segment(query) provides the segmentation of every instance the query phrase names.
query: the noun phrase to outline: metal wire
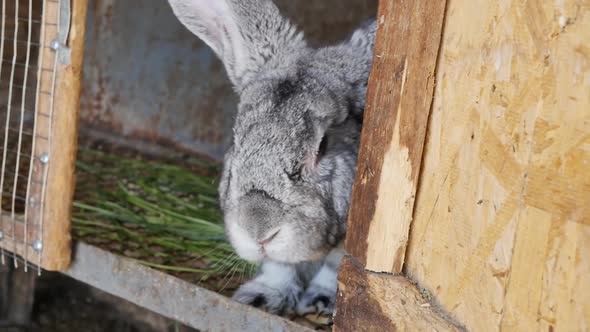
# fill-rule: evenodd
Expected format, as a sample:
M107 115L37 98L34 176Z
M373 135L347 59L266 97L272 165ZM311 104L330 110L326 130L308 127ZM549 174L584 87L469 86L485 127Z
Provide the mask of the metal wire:
M0 57L3 57L4 51L4 43L5 37L4 39L5 34L6 10L6 5L5 0L2 0L2 12L1 29L0 34L1 32L0 39ZM0 65L0 82L1 80L2 68Z
M23 134L22 134L24 122L24 117L26 98L26 91L28 75L28 64L30 59L32 23L32 0L29 0L28 17L28 23L27 49L25 63L25 72L23 82L23 88L21 102L21 112L17 150L15 172L17 175L15 175L14 179L12 195L12 203L11 210L13 216L15 212L16 200L15 200L18 184L18 174L20 169L20 162ZM27 234L28 236L27 227L27 217L24 220L24 242L27 243ZM25 244L24 255L24 259L28 260L28 246ZM24 271L27 272L27 265L24 266ZM18 16L17 21L18 23ZM26 210L26 203L25 208Z
M2 0L2 15L0 33L0 57L4 56L5 25L6 19L6 0ZM5 255L4 248L0 246L0 260L2 264L5 264ZM0 228L4 229L4 222L3 218L0 218ZM2 73L2 66L0 63L0 81L1 83ZM0 212L1 210L1 197L0 199Z
M23 266L28 266L28 267L33 269L36 268L40 270L41 268L34 263L24 259L20 256L16 254L12 253L8 251L4 251L6 252L4 253L9 259L21 261L19 262L23 264ZM29 245L33 245L31 244L26 244Z
M57 21L53 16L48 23L47 2L56 3L59 9L61 1L47 0L40 1L42 6L40 19L33 16L33 0L28 0L28 17L19 17L19 7L27 6L27 1L15 0L14 23L7 21L7 0L2 0L2 16L0 40L0 84L8 88L8 102L5 108L0 104L0 111L6 112L4 140L0 142L0 153L3 157L0 172L0 229L7 230L5 237L13 239L14 249L12 253L0 246L0 261L4 265L6 258L13 260L16 269L21 262L25 271L34 266L41 274L42 252L37 249L37 264L29 262L29 253L35 240L42 240L47 187L50 163L42 162L41 179L35 176L35 164L40 162L40 153L46 153L51 157L52 143L53 117L55 110L55 93L58 56L44 68L44 56L50 46L43 43L48 39L46 26L56 26L60 19L61 12L57 10ZM44 136L38 134L39 117L46 117L47 128L43 128ZM51 81L49 89L41 90L42 74ZM40 30L39 42L32 40L34 25ZM38 49L37 63L31 63L32 49ZM29 128L27 112L33 112L32 131L25 128ZM8 71L2 73L4 63L10 70L10 79L2 81L3 75L7 76ZM5 45L12 45L12 54L8 53L8 59L4 58ZM46 142L46 150L38 151L38 139ZM42 107L41 96L49 98L49 107ZM23 246L22 257L17 254L17 244ZM17 219L21 228L18 232L19 240L15 235ZM10 232L4 227L7 219L12 228ZM21 30L28 28L25 41ZM29 234L32 229L36 231L36 238L30 239L33 233ZM26 44L26 53L23 60L23 49L22 44ZM31 207L37 212L31 220ZM32 197L39 191L41 197ZM25 234L20 239L20 233L23 229ZM34 93L34 110L31 106ZM20 209L24 209L23 214L18 216ZM12 36L5 38L8 30ZM20 119L17 118L18 110L20 107ZM35 186L41 190L31 190ZM32 205L33 200L40 203ZM19 68L15 77L15 68Z
M18 40L16 36L15 37L14 39L6 39L6 41L13 42L14 42L15 48L17 44L25 44L29 45L27 41L23 40ZM30 45L41 48L49 48L49 46L44 44L35 42L31 42Z
M22 84L24 85L12 84L12 87L17 89L21 89L23 90L22 95L24 95L26 91L26 89L32 89L36 87L32 86L27 86L26 83L26 77L27 73L25 73L25 82Z
M12 102L12 85L14 82L15 65L13 63L11 66L11 71L9 83L8 101L7 108L7 113L5 129L3 158L1 172L0 184L0 188L4 188L5 173L6 167L7 154L8 144L8 130L10 123L11 112ZM16 62L18 52L16 40L18 37L19 23L17 19L18 17L19 1L15 0L15 7L14 14L15 20L14 31L13 52L13 56L12 63ZM0 210L2 209L3 193L3 189L0 193ZM12 234L12 238L14 235L15 227L13 223ZM18 267L18 262L14 260L15 269ZM14 253L17 249L16 244L14 241ZM4 2L3 5L4 8Z
M28 65L30 71L31 70L38 70L39 68L40 67ZM25 65L26 64L17 62L16 61L15 66L21 67L25 67ZM11 63L12 63L11 60L5 59L0 59L0 62ZM41 70L50 72L53 70L50 68L42 68ZM1 72L1 68L0 70Z
M46 39L46 26L54 26L58 23L47 22L46 2L53 2L59 5L58 1L45 0L41 2L42 7L40 19L33 17L33 0L14 0L14 23L7 20L7 0L2 0L2 20L0 30L0 81L4 87L8 87L8 101L5 107L0 104L0 111L6 112L4 140L0 142L0 153L3 157L0 173L0 229L6 230L4 237L13 239L14 249L12 253L0 246L0 262L6 264L6 258L13 260L16 269L21 262L25 271L36 266L39 274L41 273L41 251L37 251L38 264L29 262L29 251L35 241L43 239L43 218L49 164L43 164L42 179L33 179L35 162L40 160L36 148L37 138L49 143L46 152L50 154L54 107L54 98L57 64L57 56L50 69L43 67L44 54L50 46L42 44ZM47 137L37 134L38 116L48 117ZM42 73L51 74L51 88L46 91L41 91ZM40 187L41 203L34 206L28 203L34 200L32 186ZM40 95L46 95L50 98L49 109L41 108ZM38 56L37 63L31 63L32 50L38 46ZM27 17L19 17L19 7L25 7L28 2ZM33 113L32 130L25 130L25 126L29 128L27 112ZM32 40L33 29L40 29L39 42ZM33 221L30 217L30 208L40 209ZM23 246L22 257L17 254L17 244ZM26 41L18 38L27 27ZM1 79L9 73L1 70L10 68L9 80ZM29 240L33 233L29 234L31 229L35 230L38 237ZM18 232L18 240L15 235L17 221L21 228ZM12 45L12 49L6 48L11 53L5 54L5 45ZM7 221L13 230L4 227ZM34 111L31 106L34 94ZM13 36L5 39L7 32ZM24 50L21 44L26 44L26 54ZM16 214L24 208L23 215ZM20 107L20 120L17 118ZM21 239L20 231L24 231ZM14 74L18 68L18 75Z
M28 136L32 136L33 134L32 132L24 131L25 130L21 131L20 132L21 133ZM18 130L12 128L8 129L13 132L19 132Z
M22 179L27 179L27 177L25 175L21 174L19 174L15 172L9 170L5 170L5 173L12 176L17 177L24 178ZM12 212L11 210L11 214L12 216Z
M31 23L40 24L43 22L40 20L35 20L30 17L28 18L23 18L19 17L18 20L21 21L26 21ZM30 9L32 10L31 6Z
M14 194L13 199L16 200L23 202L26 202L26 198L22 196L18 195L15 192Z
M15 155L17 154L21 155L21 157L31 158L33 157L32 155L19 152L18 150L12 149L11 150L9 147L8 152L14 153ZM3 148L0 148L0 150L3 150Z

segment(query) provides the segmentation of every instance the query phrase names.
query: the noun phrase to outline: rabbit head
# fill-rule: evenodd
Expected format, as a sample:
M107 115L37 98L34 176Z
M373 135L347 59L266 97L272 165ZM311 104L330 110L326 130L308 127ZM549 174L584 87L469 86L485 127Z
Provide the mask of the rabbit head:
M220 184L220 200L224 215L227 236L239 255L248 260L257 261L267 258L275 261L293 263L320 259L342 240L346 229L346 218L354 173L366 85L371 63L375 24L369 25L355 32L351 39L339 45L317 49L308 47L302 34L285 18L281 16L276 6L269 0L169 0L175 14L186 27L209 45L222 61L235 90L240 97L231 146L225 156L223 173Z

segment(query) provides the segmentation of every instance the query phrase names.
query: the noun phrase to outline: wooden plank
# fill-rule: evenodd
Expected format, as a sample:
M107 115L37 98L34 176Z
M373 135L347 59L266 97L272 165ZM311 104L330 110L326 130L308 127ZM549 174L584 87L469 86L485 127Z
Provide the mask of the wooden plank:
M9 216L11 215L7 214L1 217L6 219L5 222L3 230L2 228L3 233L7 235L8 238L12 238L13 234L16 239L20 240L25 238L25 229L22 215L16 215L14 219ZM37 229L36 225L28 225L27 230L27 239L36 239L38 229ZM18 255L23 254L21 253L17 253Z
M27 270L32 267L38 268L34 264L39 261L40 257L39 253L31 249L32 245L33 244L29 242L26 246L21 239L4 238L2 241L2 247L5 248L4 255L4 260L3 258L5 264L13 264L13 259L16 253L16 265L20 268L24 268L24 262L21 258L26 256L28 257L28 261L33 263L31 264L27 264ZM0 259L0 263L2 263L2 259ZM29 270L28 273L32 273Z
M66 65L58 63L58 74L56 79L51 142L51 152L47 177L47 185L45 194L43 236L43 246L41 266L49 270L61 270L67 268L70 262L71 250L71 237L70 233L71 213L75 182L74 174L77 148L78 118L80 99L80 92L86 22L87 0L72 1L72 19L68 42L68 46L71 50L71 63Z
M138 263L84 243L76 243L74 253L74 259L71 266L63 272L67 275L106 292L148 309L163 316L179 321L188 326L203 331L285 331L310 332L314 330L281 317L267 313L259 309L236 302L224 296L167 274L142 265Z
M403 264L421 161L423 145L434 85L434 74L446 1L425 2L416 0L408 1L381 0L379 6L378 20L379 25L371 74L368 87L366 108L355 182L353 189L346 242L346 249L369 269L375 271L400 272Z
M406 278L383 273L376 273L364 270L353 258L346 256L339 272L338 306L334 321L334 331L463 331L462 327L455 323L443 312L422 295L419 289Z
M503 0L449 0L447 9L434 98L404 271L414 280L431 292L440 304L470 330L575 331L587 329L590 312L590 174L590 93L590 6L585 2L566 0L558 2Z

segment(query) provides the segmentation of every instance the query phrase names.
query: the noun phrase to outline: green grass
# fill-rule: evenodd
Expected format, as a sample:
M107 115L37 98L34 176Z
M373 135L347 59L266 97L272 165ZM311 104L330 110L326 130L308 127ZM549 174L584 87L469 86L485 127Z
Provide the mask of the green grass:
M77 164L77 188L73 214L73 229L74 237L126 256L146 266L182 275L186 278L203 282L211 279L217 281L211 288L225 289L237 276L244 277L253 274L255 266L239 259L225 238L221 214L217 200L217 166L195 159L185 162L185 167L156 161L145 161L89 149L80 149Z

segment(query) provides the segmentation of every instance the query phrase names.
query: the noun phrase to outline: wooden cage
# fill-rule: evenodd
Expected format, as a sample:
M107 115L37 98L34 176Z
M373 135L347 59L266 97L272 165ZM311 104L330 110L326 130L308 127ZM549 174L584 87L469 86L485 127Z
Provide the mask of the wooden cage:
M78 167L74 186L75 167L83 154L79 152L93 144L117 148L156 161L166 160L181 165L187 158L207 156L207 161L219 162L229 141L237 100L223 67L210 48L183 27L174 15L167 1L140 0L134 1L95 0L0 0L0 12L5 26L3 43L11 46L18 21L18 49L4 48L0 92L13 95L10 91L27 86L25 99L20 94L9 102L0 99L3 112L21 115L21 99L34 117L24 118L22 131L17 117L8 124L9 142L18 142L19 135L36 139L34 152L21 150L19 155L31 155L33 163L31 197L27 198L24 191L15 202L29 202L26 218L9 210L4 212L2 224L4 256L14 257L19 270L7 274L26 289L21 267L30 264L49 270L59 270L67 275L200 330L308 330L302 323L275 316L230 300L218 290L211 291L199 283L199 278L180 278L168 270L150 268L137 262L137 257L77 237L76 204L84 175ZM302 27L311 43L317 45L340 41L376 12L377 0L327 0L319 2L276 0L280 9ZM5 75L14 66L16 73L28 78L28 84ZM3 301L7 292L0 292L0 308L5 303L15 306L33 301ZM4 160L14 168L10 153L14 150L11 145ZM12 182L3 186L3 193L12 193ZM20 292L21 296L31 296L31 289ZM40 234L37 229L42 230L42 240L33 247ZM9 296L18 297L18 290L14 289ZM29 60L25 59L27 48L31 50ZM0 269L0 284L4 279L5 275ZM41 86L35 90L37 80Z
M380 0L377 18L379 23L346 240L347 253L341 268L334 326L335 331L497 331L588 331L590 319L590 2L583 0L542 1L538 0ZM151 1L77 0L2 0L0 128L4 128L2 146L0 245L3 263L13 256L47 270L56 270L190 326L203 330L304 331L307 327L233 302L221 295L81 241L72 246L70 228L78 129L85 135L159 154L203 153L217 160L221 159L236 101L221 65L208 48L185 30L172 14L165 1ZM284 11L308 14L296 22L317 37L323 29L330 32L312 42L336 41L373 13L377 0L328 0L313 2L276 1Z
M336 331L384 330L435 331L588 331L590 318L590 86L590 3L586 1L447 0L437 1L380 1L377 43L369 87L360 154L349 219L346 246L351 256L346 258L340 273Z

